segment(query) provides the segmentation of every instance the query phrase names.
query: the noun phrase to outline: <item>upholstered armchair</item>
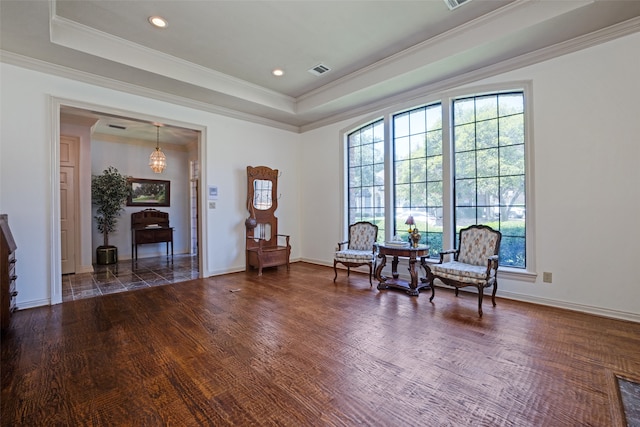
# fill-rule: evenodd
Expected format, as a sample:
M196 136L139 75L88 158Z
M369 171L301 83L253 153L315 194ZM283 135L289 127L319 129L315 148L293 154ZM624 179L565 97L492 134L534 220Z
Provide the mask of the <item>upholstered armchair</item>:
M375 261L376 243L378 231L378 226L369 222L362 221L349 225L349 241L339 242L334 259L334 283L337 277L337 264L340 263L346 266L348 275L350 274L350 268L364 265L368 265L369 269L369 279L371 287L372 285L372 272Z
M473 225L460 230L458 249L440 252L440 262L431 266L430 284L433 291L434 280L438 279L447 285L455 287L455 295L458 296L459 287L474 286L478 289L478 308L479 316L482 317L482 305L484 289L493 286L492 300L493 306L496 306L495 297L498 285L497 280L498 258L501 239L501 232L484 225ZM448 254L453 254L453 260L444 263L444 257Z

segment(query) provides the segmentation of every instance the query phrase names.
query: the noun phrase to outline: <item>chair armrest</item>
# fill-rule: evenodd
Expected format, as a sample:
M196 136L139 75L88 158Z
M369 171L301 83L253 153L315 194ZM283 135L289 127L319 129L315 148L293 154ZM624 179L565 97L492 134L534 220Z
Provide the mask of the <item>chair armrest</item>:
M454 254L454 259L457 259L457 256L459 252L459 250L453 249L449 249L451 250L447 250L439 252L440 258L439 264L440 263L441 265L444 261L444 256L450 254Z
M490 270L493 269L497 271L498 267L498 263L499 257L498 255L493 255L487 258L487 268L486 272L487 278L488 278L490 274Z
M349 241L344 241L342 242L338 242L338 247L335 249L338 251L342 250L342 246L349 243Z
M290 235L282 234L276 234L276 237L284 237L286 240L286 246L289 247L289 245Z
M266 240L262 238L257 238L249 236L247 236L245 240L250 241L257 242L257 247L255 246L251 248L247 248L250 250L257 250L258 253L261 253L263 248L264 243Z
M440 254L443 255L454 253L458 252L458 250L452 249L449 250L441 251Z

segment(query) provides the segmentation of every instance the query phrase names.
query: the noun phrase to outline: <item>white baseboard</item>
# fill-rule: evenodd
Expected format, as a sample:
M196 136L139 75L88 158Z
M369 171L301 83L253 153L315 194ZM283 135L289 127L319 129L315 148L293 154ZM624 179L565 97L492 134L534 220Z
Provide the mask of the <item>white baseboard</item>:
M227 274L235 273L245 271L245 266L240 266L242 267L233 267L229 269L225 269L211 270L207 272L208 274L209 275L205 277L217 276Z
M94 269L93 265L80 265L82 266L77 266L76 269L75 274L89 273L93 273L94 271Z
M580 304L559 300L543 298L506 291L498 289L497 297L501 298L542 305L590 314L610 318L618 319L640 323L640 314ZM315 264L330 267L334 265L320 260L303 259L303 261ZM468 288L460 288L460 291L475 293L473 287ZM409 275L401 272L399 276L401 279L410 280ZM440 286L436 284L436 287L441 287L444 289L454 289L448 286ZM361 272L368 273L368 269L364 268ZM390 269L390 265L386 265L385 270Z
M593 306L585 305L564 301L543 298L519 294L498 289L498 297L508 299L565 309L599 316L624 320L640 323L640 314L615 310Z
M49 299L38 299L40 300L22 301L19 303L17 303L17 310L22 310L27 309L44 306L51 305L51 300Z

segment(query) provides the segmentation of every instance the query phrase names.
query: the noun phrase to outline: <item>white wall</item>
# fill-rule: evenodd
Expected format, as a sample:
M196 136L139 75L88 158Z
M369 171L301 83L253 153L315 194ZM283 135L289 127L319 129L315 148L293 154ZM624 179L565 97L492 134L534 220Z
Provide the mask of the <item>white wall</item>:
M561 306L640 321L640 278L634 270L640 233L634 222L640 209L640 143L640 115L638 110L640 63L636 58L640 47L640 33L477 83L530 80L533 86L534 154L534 213L535 252L538 277L534 283L502 278L498 295ZM52 183L57 177L52 169L51 96L79 101L122 111L156 116L166 122L172 119L201 126L205 129L204 185L218 185L219 195L215 209L204 212L207 275L244 269L244 230L246 186L245 166L267 165L281 170L279 207L280 231L292 235L293 259L303 258L330 266L336 243L342 239L340 209L340 130L358 121L351 120L298 135L276 129L106 89L0 63L0 211L7 214L18 245L18 306L25 307L48 303L56 260L51 260L51 236L57 226L52 219L58 207L52 205ZM543 270L554 273L551 285L540 281Z
M59 179L52 167L56 137L52 133L52 97L106 108L124 115L157 117L159 122L168 123L192 124L203 129L205 155L201 190L205 193L207 185L218 185L219 197L214 210L203 210L203 221L206 234L201 242L207 253L202 273L206 275L244 270L244 221L246 217L246 165L265 165L282 170L279 185L280 199L277 214L280 219L280 230L292 235L292 259L300 258L298 207L300 135L284 131L104 88L0 63L0 194L0 211L9 215L10 225L18 246L18 288L17 305L22 308L50 303L51 287L55 282L60 260L52 259L54 242L51 237L59 226L55 221L59 207L53 205L55 182Z
M640 228L635 223L640 211L640 85L637 80L640 75L640 33L476 83L468 87L498 82L531 81L533 86L534 200L534 208L535 254L538 276L535 282L501 279L498 295L640 321L640 276L637 272L638 243L640 239ZM340 204L337 198L341 172L339 131L359 122L355 119L308 132L303 135L303 158L315 159L306 166L302 178L301 215L304 232L302 250L305 258L319 263L332 264L333 249L343 237L340 217L331 212L340 212ZM542 271L553 273L553 283L542 283ZM312 215L321 210L324 215Z

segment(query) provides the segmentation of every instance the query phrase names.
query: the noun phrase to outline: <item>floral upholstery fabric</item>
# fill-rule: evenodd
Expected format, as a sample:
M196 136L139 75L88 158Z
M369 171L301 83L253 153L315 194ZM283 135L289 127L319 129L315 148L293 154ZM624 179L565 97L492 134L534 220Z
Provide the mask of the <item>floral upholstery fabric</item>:
M485 259L485 265L481 266L463 263L456 261L447 262L442 264L435 264L431 266L432 272L440 277L456 280L460 280L464 278L465 282L483 286L487 281L486 272L487 268ZM495 270L491 268L489 281L495 276Z
M459 254L457 261L460 263L486 267L488 258L494 254L499 234L496 232L485 228L481 229L472 228L464 231L461 235Z
M461 230L458 251L444 251L440 253L440 263L431 266L430 284L433 298L434 280L438 279L446 285L453 286L456 290L455 295L458 296L458 288L474 285L478 290L478 314L482 318L482 304L484 288L493 287L492 298L492 305L496 306L495 297L498 285L497 280L498 258L499 248L502 236L501 232L484 225L473 225ZM444 263L445 255L455 253L454 260Z
M342 262L361 263L374 262L374 254L372 250L365 251L363 250L357 250L347 249L345 250L337 251L335 254L335 259Z
M377 229L373 224L361 222L351 225L349 229L349 246L343 250L336 251L335 255L335 259L340 262L361 263L365 263L374 262L375 255L373 250L373 246L377 237Z
M374 243L375 243L377 236L377 228L367 223L357 223L350 226L349 233L349 249L356 250L364 250L372 252Z
M358 267L364 265L368 265L369 269L369 282L372 287L372 271L375 264L375 245L377 238L378 228L375 224L364 221L360 221L349 226L349 240L345 242L340 242L335 253L334 262L334 283L337 277L337 264L341 263L347 266L348 274L351 267Z

